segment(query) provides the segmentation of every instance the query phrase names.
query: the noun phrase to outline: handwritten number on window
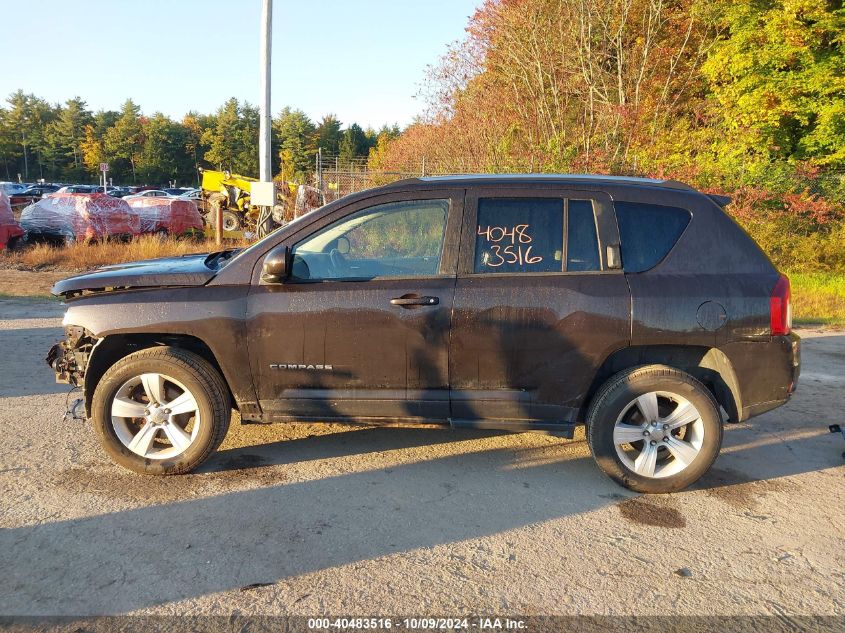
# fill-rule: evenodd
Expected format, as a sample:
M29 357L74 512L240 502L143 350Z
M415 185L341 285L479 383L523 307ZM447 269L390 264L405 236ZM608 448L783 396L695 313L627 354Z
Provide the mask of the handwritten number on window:
M491 243L489 247L490 252L483 257L482 261L484 265L495 268L507 264L531 265L543 262L543 256L530 254L533 247L532 238L529 233L530 224L520 224L512 227L489 226L483 227L479 225L477 229L477 235L482 236Z

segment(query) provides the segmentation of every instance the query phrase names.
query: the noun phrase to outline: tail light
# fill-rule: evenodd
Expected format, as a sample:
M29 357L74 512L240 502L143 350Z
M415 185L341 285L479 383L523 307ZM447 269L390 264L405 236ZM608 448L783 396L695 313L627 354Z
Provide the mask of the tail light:
M783 335L787 335L790 333L792 324L790 285L789 279L784 275L781 274L770 295L770 328L772 336Z

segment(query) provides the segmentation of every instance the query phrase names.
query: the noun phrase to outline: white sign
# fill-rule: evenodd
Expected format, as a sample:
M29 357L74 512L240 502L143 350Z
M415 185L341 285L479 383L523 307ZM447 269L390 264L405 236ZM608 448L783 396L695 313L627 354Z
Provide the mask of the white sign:
M250 201L251 205L260 206L273 206L275 202L276 187L274 182L252 182L250 186Z
M108 163L102 162L104 163L100 163L99 168L100 171L105 173L105 172L109 171L109 167Z

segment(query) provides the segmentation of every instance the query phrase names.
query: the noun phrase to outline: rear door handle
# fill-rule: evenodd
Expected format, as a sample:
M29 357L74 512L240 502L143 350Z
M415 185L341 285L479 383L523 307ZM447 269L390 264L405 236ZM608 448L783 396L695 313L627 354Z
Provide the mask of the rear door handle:
M393 305L404 307L423 306L430 306L439 304L439 298L432 296L404 295L402 297L394 298L389 301Z

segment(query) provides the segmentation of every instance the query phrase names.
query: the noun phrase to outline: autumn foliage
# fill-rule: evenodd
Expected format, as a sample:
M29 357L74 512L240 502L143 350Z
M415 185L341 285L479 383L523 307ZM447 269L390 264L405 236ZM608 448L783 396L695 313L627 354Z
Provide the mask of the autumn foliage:
M430 173L493 172L590 172L653 176L683 180L711 192L727 193L736 199L730 210L751 230L763 223L809 234L831 232L845 219L845 57L842 50L845 16L838 3L819 0L709 0L486 0L470 20L464 40L456 43L430 71L426 92L429 107L424 116L379 151L379 168L396 172L417 170L424 156Z

